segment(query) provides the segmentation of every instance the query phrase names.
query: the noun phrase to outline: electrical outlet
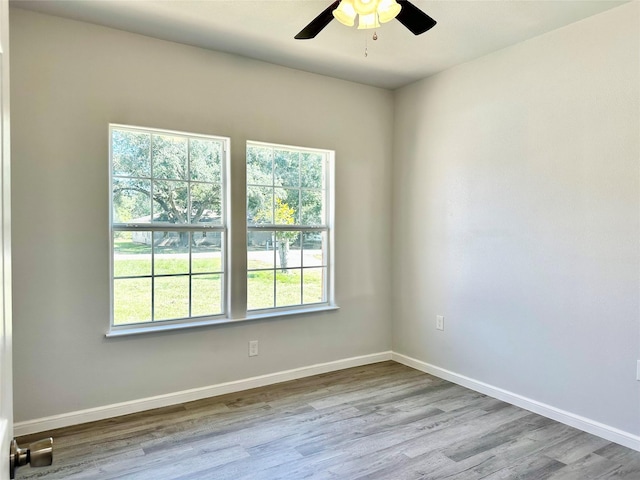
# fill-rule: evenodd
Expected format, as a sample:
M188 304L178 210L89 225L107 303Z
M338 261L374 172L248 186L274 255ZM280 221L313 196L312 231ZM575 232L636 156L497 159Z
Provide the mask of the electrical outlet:
M256 340L252 340L254 341L249 341L249 350L248 354L250 357L253 356L258 356L258 341Z
M444 317L440 315L437 315L436 318L436 329L439 330L443 331L444 329Z

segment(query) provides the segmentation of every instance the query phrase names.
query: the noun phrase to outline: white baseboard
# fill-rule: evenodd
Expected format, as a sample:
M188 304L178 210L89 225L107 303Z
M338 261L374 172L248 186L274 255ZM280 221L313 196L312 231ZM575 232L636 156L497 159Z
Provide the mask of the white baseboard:
M329 362L239 380L146 398L67 413L20 422L14 423L14 436L20 436L114 417L216 396L250 389L297 379L363 365L391 360L392 352L388 351Z
M640 436L635 435L584 417L557 408L459 374L395 352L392 355L392 360L410 367L446 380L541 415L586 432L635 450L640 451Z

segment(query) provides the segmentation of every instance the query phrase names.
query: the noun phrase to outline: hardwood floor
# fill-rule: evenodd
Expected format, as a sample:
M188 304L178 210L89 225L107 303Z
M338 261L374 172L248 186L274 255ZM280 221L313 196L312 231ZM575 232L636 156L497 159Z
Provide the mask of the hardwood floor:
M22 445L51 434L54 438L54 463L53 467L34 469L24 467L18 471L17 479L135 479L146 480L193 479L232 480L317 479L446 479L451 480L548 479L579 480L602 479L640 479L640 453L623 447L505 403L393 362L383 362L237 393L20 438Z

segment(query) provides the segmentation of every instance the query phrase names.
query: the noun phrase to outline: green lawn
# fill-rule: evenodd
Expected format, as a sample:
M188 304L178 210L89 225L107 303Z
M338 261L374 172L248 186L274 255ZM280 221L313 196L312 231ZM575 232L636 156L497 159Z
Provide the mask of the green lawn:
M209 246L194 246L191 268L193 275L189 285L189 256L187 247L176 245L157 247L153 262L155 277L152 293L152 278L117 278L150 276L152 271L151 246L131 241L130 232L119 232L114 241L114 321L116 325L151 321L152 295L155 308L154 320L158 321L192 316L215 315L222 313L222 261L219 247ZM158 275L179 275L168 277L162 277ZM188 311L191 297L191 313Z
M147 255L143 256L139 259L120 259L116 258L114 262L114 277L120 277L151 275L151 258ZM159 254L155 258L155 275L188 274L189 270L188 256L185 258L163 258ZM194 258L192 261L192 273L217 273L222 271L222 264L220 256L209 258Z
M151 274L151 247L122 241L116 243L114 262L114 319L115 325L151 322L152 294L156 321L197 316L222 314L222 263L219 249L198 249L198 257L192 258L191 286L189 282L189 265L188 254L177 248L163 250L154 257L154 271L156 275L152 292L152 279L143 277ZM316 303L323 302L324 267L303 269L293 268L284 272L277 270L274 277L274 270L249 271L247 281L248 310ZM252 261L252 268L269 268L268 264ZM178 275L169 277L162 277L157 275ZM191 313L189 313L189 302L191 298ZM138 278L121 278L117 277L142 277Z
M150 278L138 278L136 279L115 279L114 284L114 321L115 325L151 321L151 297L152 283ZM189 317L189 276L178 276L176 277L156 277L154 285L155 320L164 320ZM221 275L194 275L191 280L191 316L212 315L220 314L222 306L221 297L222 286Z
M273 271L248 271L247 290L247 306L249 310L315 303L322 302L323 280L323 268L311 268L307 269L288 269L285 273L277 269L275 277L275 286ZM274 285L275 287L275 306L274 303Z

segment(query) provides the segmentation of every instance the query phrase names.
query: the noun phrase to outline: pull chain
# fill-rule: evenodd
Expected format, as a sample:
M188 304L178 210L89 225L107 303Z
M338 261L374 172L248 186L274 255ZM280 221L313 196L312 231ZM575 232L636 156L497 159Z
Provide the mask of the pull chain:
M366 34L365 37L365 45L364 54L365 58L368 57L368 38ZM376 31L375 30L372 36L372 38L375 42L378 38L378 36Z

